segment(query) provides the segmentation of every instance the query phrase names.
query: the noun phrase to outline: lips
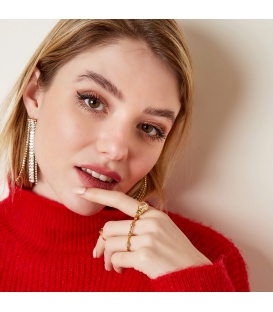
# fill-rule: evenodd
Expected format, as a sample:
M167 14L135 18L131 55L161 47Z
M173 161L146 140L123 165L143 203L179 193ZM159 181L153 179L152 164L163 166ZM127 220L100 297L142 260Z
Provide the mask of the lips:
M93 165L82 165L80 166L75 168L82 183L84 187L91 188L97 188L106 189L110 190L114 188L117 183L121 181L121 176L120 178L119 174L114 171L109 171L102 167Z

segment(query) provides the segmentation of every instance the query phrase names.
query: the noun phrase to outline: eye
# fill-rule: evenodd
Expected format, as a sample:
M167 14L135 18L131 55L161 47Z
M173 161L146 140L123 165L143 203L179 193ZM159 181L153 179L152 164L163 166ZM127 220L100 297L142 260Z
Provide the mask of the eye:
M141 136L150 141L155 141L155 140L159 141L163 141L166 137L164 130L159 126L156 126L150 123L141 123L143 124L139 124L137 127L140 131Z
M152 136L158 135L157 134L157 133L156 129L153 125L149 124L142 124L142 130L147 133L151 135Z
M98 110L98 111L103 110L105 105L99 100L101 99L99 99L94 96L91 96L89 97L84 100L85 104L86 104L91 108Z
M89 110L95 112L105 111L107 107L107 106L103 100L98 95L90 93L81 93L77 92L77 98L82 107L86 110Z

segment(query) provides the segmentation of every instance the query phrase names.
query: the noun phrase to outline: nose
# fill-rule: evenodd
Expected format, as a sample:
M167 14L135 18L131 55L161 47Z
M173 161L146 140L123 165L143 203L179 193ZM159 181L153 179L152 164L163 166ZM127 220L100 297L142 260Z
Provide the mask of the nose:
M111 160L119 161L126 160L128 156L129 151L130 135L128 129L121 121L109 126L104 125L103 129L101 130L96 142L98 152L103 155L107 158Z

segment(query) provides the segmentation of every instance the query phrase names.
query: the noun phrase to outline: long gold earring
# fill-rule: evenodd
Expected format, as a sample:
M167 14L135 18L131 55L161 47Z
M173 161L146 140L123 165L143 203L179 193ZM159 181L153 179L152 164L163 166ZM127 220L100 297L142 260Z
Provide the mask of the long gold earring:
M25 150L21 168L18 176L15 181L16 183L20 178L21 176L26 164L27 156L29 156L28 160L29 182L37 184L37 163L36 158L34 152L34 142L37 120L29 118L28 121L27 137L26 139Z
M137 201L142 201L146 194L147 188L147 177L146 175L143 179L145 180L143 181L139 190L136 196L135 195L135 199L139 200Z

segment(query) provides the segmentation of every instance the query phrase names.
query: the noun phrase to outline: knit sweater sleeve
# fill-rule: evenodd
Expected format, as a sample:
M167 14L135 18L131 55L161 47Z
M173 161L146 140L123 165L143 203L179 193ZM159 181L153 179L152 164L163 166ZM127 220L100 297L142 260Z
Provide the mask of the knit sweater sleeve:
M229 240L222 235L210 228L200 224L180 217L172 214L172 218L189 239L195 247L207 257L213 264L187 268L182 270L170 273L151 280L151 286L154 291L175 292L232 292L236 291L241 292L249 291L249 285L247 271L245 262L236 246Z

